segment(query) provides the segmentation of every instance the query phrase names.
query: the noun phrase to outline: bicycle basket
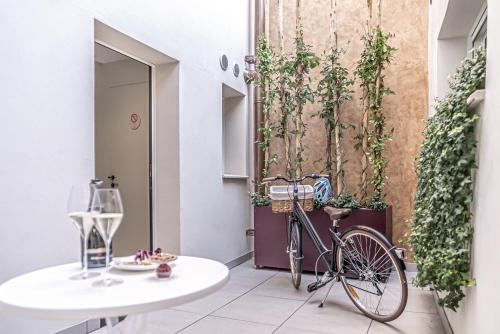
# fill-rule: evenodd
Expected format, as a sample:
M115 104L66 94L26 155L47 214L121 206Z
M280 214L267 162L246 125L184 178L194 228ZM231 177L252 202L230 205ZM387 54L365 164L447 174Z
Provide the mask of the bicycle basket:
M271 186L270 189L269 196L272 202L272 211L276 213L285 213L293 211L293 185L287 186ZM313 198L314 190L312 186L308 185L298 185L298 195L300 203L305 211L313 211Z

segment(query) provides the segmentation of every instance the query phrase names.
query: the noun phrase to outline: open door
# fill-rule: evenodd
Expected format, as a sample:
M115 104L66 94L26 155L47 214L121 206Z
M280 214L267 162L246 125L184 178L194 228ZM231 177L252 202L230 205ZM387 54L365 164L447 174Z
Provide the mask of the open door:
M151 129L150 125L151 105L151 67L96 43L95 48L95 165L96 177L104 181L104 187L115 187L119 188L122 198L124 209L124 218L113 240L113 251L116 256L124 256L134 254L137 249L151 249L151 175L150 171L151 161Z

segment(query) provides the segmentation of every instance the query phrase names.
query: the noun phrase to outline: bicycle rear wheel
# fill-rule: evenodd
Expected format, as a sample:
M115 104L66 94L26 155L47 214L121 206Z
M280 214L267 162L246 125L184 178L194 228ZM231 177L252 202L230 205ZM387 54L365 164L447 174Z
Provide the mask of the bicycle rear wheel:
M292 221L290 224L290 238L288 247L288 251L290 264L290 268L293 286L297 289L299 288L301 283L302 263L301 233L300 225L296 222Z
M365 227L346 231L342 236L343 246L337 248L336 259L337 265L341 270L340 280L348 296L358 309L373 320L384 322L392 321L401 315L406 305L408 292L406 277L399 260L381 236Z

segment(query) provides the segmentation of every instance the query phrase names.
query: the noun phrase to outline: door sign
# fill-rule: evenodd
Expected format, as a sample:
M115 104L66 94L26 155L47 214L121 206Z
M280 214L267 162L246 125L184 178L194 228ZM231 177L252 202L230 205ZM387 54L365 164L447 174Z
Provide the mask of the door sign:
M132 113L129 118L129 125L132 130L136 130L139 128L141 124L141 120L140 116L136 113Z

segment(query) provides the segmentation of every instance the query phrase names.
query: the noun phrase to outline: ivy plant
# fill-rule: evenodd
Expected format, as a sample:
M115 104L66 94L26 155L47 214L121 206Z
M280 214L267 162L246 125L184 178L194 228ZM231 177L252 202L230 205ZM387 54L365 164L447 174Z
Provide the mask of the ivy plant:
M347 191L344 191L344 192L340 194L335 198L332 199L330 203L333 207L340 208L345 208L356 209L361 207L361 205L357 200L353 194Z
M427 123L420 155L417 160L417 169L418 179L413 221L410 237L410 242L414 251L414 259L418 268L418 274L414 282L419 286L428 286L445 294L439 301L440 304L455 311L464 297L464 288L475 284L470 272L471 256L471 244L473 233L471 205L473 198L473 171L476 167L475 151L477 143L474 132L475 124L479 117L475 111L467 108L467 99L474 90L483 88L485 81L486 59L485 52L480 49L475 52L475 58L464 60L450 80L448 93L435 107L436 113Z
M375 209L382 209L387 206L383 189L385 185L386 177L385 172L388 161L383 155L386 143L392 139L392 131L386 131L386 126L382 103L385 96L395 93L385 85L385 73L386 67L392 59L396 49L388 43L393 34L385 33L378 24L374 29L370 29L362 38L364 45L363 51L357 65L355 73L359 79L362 92L363 120L361 126L361 132L355 137L358 141L356 148L361 148L363 155L362 159L361 188L361 197L367 207ZM372 193L368 198L368 181L374 189ZM371 167L371 176L368 180L368 162Z
M254 192L250 193L251 202L253 205L258 207L263 206L267 206L271 205L271 200L268 195L263 195L258 192Z

